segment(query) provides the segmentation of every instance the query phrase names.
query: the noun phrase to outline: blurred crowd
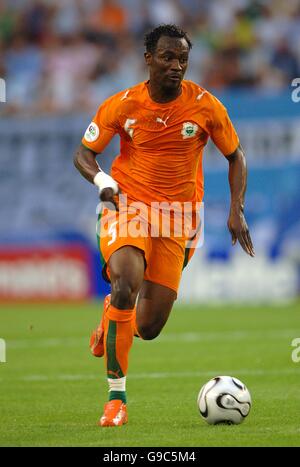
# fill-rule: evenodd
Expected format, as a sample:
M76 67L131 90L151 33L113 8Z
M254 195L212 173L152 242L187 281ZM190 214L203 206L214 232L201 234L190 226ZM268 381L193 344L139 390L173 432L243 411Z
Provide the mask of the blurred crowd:
M273 92L279 91L290 85L293 78L300 76L300 0L203 0L0 0L0 77L5 79L7 90L7 102L0 107L2 114L28 114L94 112L101 101L110 95L147 78L143 55L143 37L145 32L160 23L174 23L186 30L192 39L193 45L187 77L214 91L247 88Z

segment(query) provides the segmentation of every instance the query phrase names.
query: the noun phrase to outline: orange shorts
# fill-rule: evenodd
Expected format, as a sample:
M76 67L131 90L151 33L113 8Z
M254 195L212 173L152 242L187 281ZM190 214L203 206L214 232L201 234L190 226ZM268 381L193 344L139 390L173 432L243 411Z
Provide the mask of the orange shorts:
M143 252L145 261L145 268L144 279L170 288L177 293L183 269L188 263L195 251L196 242L188 243L185 236L155 236L151 235L151 226L147 221L141 222L140 218L137 219L135 214L124 216L118 212L114 211L108 211L105 207L98 219L97 230L97 235L101 261L102 265L102 274L104 279L109 282L109 274L108 261L112 254L119 249L125 246L133 246L139 249Z

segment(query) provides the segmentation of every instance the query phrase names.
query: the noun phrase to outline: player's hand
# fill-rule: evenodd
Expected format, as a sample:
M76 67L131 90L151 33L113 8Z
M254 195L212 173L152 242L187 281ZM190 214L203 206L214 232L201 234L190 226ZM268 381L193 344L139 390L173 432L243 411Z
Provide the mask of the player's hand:
M114 198L114 192L112 188L108 187L103 189L100 194L100 199L107 208L113 210L119 211L118 205L117 204Z
M227 225L232 237L232 245L236 245L237 239L244 251L252 257L256 256L255 255L254 248L252 242L247 224L244 216L243 209L240 208L238 209L231 208L228 220Z

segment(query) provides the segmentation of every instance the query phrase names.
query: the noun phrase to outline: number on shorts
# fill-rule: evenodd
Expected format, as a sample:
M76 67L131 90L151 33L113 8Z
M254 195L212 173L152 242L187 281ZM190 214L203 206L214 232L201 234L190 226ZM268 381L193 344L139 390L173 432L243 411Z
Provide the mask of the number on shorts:
M111 239L108 243L108 247L109 246L113 243L114 243L117 237L117 232L116 225L118 222L119 221L115 221L110 225L109 230L109 234L110 234L112 238Z

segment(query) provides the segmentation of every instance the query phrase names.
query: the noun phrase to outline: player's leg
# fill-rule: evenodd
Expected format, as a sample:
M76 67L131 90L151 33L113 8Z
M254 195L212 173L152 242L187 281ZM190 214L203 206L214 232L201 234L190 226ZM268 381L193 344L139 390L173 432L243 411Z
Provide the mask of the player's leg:
M167 321L177 295L175 291L168 287L149 281L145 280L139 293L136 315L136 325L135 332L143 339L148 340L156 338L160 333Z
M119 211L116 212L104 207L99 215L97 224L98 242L100 257L103 269L102 272L104 279L110 282L110 271L108 263L114 253L125 246L131 246L143 251L146 259L147 259L151 243L146 235L133 238L123 233L128 233L127 223L133 223L132 218L135 215L120 215ZM109 308L111 300L111 293L104 298L103 312L101 322L93 332L90 338L90 344L91 353L98 358L104 356L104 318ZM116 287L119 287L122 281L122 278L116 281ZM119 292L119 300L123 300ZM123 255L123 253L118 253L118 255ZM147 229L147 224L144 228Z
M144 281L139 294L136 316L136 327L135 331L142 339L153 339L158 336L167 321L173 305L177 297L177 291L179 286L184 258L184 251L185 241L182 239L158 237L152 239L152 245L151 252L147 260L147 268L145 272Z
M142 285L144 276L145 266L144 252L138 248L131 246L124 246L113 253L109 260L108 265L110 274L111 286L111 305L120 309L133 309L135 305L137 295Z
M135 318L135 304L137 295L143 282L145 264L143 251L137 248L130 246L124 246L113 253L108 262L109 273L112 287L110 304L104 316L103 322L104 328L104 351L109 389L109 402L106 404L104 414L100 420L100 426L114 426L121 425L127 422L126 403L126 377L128 366L128 358L130 349L133 341Z
M135 334L146 340L150 340L156 338L160 333L167 321L177 296L177 291L182 271L188 264L195 252L200 235L200 233L192 239L194 240L188 243L184 250L184 255L182 249L182 244L180 241L176 247L171 239L165 240L159 239L158 246L155 246L151 249L158 255L153 259L153 255L149 259L148 271L146 271L146 277L151 277L158 282L167 283L172 287L153 282L149 280L144 280L139 295L136 315ZM155 266L156 258L160 257L159 251L165 242L169 243L176 254L170 254L170 248L165 252L163 264L161 263L159 268Z
M104 354L104 318L112 303L119 308L134 308L136 294L132 295L134 288L131 290L131 284L126 285L127 278L131 278L132 274L131 270L129 275L125 268L134 268L138 272L140 265L128 263L130 257L127 248L132 248L143 255L142 251L131 246L121 248L114 253L113 254L106 269L110 275L112 270L113 277L112 281L110 280L112 287L112 292L105 297L103 305L103 314L99 325L93 332L90 338L90 345L91 353L96 357L102 357ZM121 265L123 265L123 256L125 267L123 271L119 271ZM129 299L130 303L123 305L124 300L125 300ZM126 293L126 287L130 288ZM134 255L137 255L134 250Z
M160 333L167 321L176 298L182 271L187 265L195 252L200 234L184 247L181 241L175 241L171 239L157 239L153 241L152 252L148 262L148 267L145 276L153 280L144 280L143 284L139 293L136 316L135 333L139 335L142 339L148 340L156 338ZM158 262L161 257L165 258L158 266ZM168 249L163 248L168 244Z

